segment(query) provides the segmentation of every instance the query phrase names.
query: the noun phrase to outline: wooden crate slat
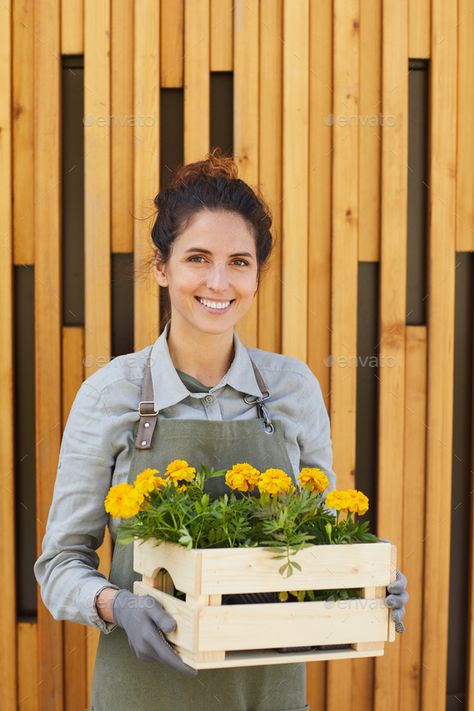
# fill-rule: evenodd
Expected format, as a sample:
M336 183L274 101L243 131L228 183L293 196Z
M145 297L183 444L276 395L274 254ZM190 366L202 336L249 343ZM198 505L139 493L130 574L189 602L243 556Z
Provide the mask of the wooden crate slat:
M84 49L84 0L59 0L61 7L61 55L79 55L83 53Z
M210 21L211 25L210 36L210 70L214 72L217 71L232 71L233 67L233 5L232 0L211 0L210 11Z
M160 73L161 77L160 82L161 87L166 88L179 88L184 87L184 0L161 0L160 9Z

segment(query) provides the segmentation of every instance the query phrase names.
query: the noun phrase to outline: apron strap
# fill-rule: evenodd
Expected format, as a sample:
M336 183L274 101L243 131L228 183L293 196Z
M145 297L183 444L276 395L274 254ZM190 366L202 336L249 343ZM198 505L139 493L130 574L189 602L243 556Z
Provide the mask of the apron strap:
M140 416L135 443L135 447L139 449L150 449L153 435L157 422L157 417L158 413L155 409L153 385L151 371L151 349L147 358L141 392L141 399L138 406L138 411ZM262 376L253 360L250 358L258 386L262 394L262 398L251 401L244 398L250 404L256 403L259 417L263 417L265 421L266 427L272 428L271 422L268 413L261 400L266 400L270 395Z

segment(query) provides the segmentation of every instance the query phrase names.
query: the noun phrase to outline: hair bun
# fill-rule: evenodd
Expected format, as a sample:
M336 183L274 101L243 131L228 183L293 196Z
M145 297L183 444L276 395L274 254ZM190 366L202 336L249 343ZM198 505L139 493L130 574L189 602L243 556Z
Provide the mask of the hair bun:
M237 179L238 175L238 168L233 158L222 153L221 148L217 147L209 152L204 160L199 161L180 166L175 170L168 188L173 189L193 182L204 176L232 179Z

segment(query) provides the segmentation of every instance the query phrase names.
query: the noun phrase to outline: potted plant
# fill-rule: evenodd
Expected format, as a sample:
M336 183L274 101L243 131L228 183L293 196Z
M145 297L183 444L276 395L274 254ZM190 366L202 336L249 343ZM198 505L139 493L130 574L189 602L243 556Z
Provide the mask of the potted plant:
M369 532L369 522L357 519L368 511L368 497L355 489L325 493L329 480L319 468L305 468L298 474L299 488L283 470L269 469L261 473L249 463L236 463L230 470L196 469L183 460L173 460L162 475L154 468L139 473L133 484L120 484L110 489L104 504L110 515L124 519L118 527L117 544L134 545L134 568L143 578L134 583L134 593L153 595L177 621L177 629L167 637L187 663L198 669L383 655L384 642L394 640L394 626L384 601L386 586L395 578L396 547ZM206 480L223 474L230 493L211 499L205 488Z

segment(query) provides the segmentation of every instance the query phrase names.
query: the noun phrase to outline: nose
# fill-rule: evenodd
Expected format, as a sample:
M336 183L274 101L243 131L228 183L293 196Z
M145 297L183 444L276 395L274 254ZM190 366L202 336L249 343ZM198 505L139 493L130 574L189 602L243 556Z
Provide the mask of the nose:
M222 291L226 290L229 284L229 276L227 270L226 265L213 264L209 269L207 273L206 283L207 287L216 291Z

